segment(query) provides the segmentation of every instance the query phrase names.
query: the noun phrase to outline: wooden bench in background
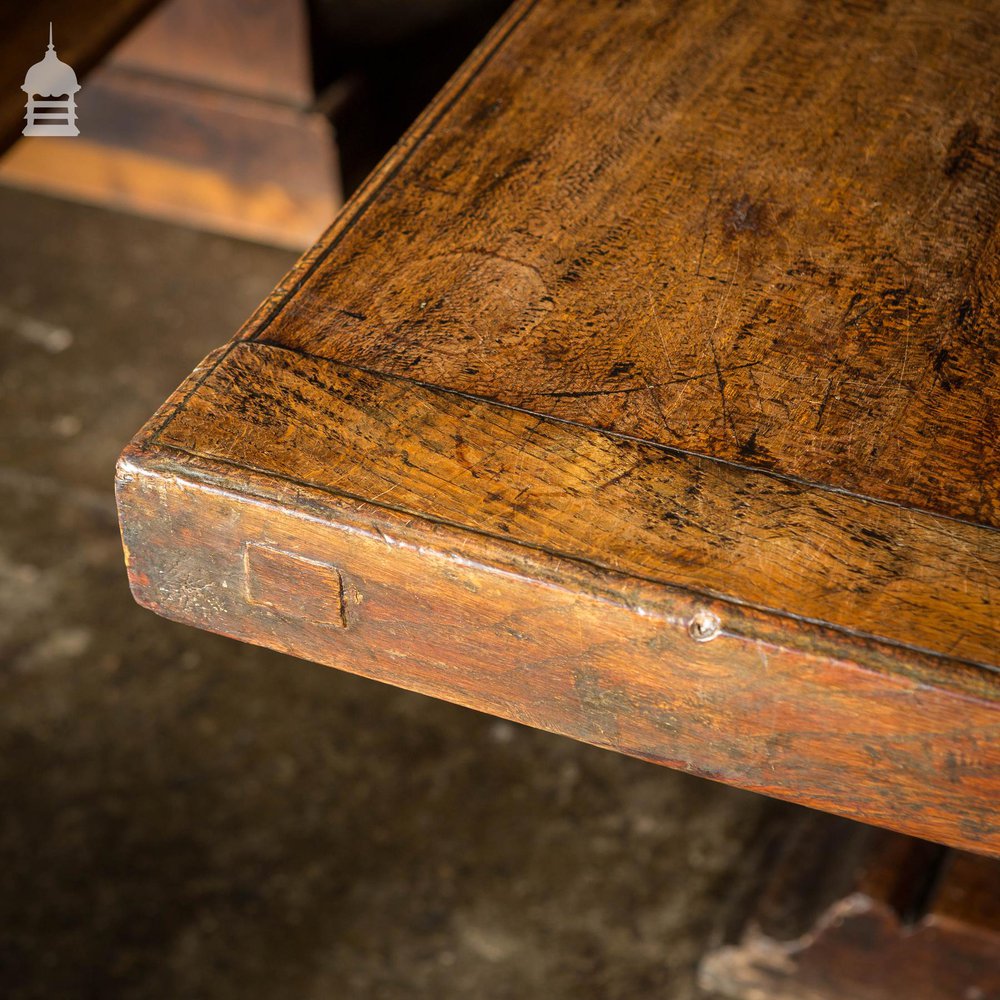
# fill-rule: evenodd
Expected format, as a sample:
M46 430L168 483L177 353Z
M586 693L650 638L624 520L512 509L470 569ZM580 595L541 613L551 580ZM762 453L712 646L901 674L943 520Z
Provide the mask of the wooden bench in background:
M60 58L74 68L79 76L87 73L156 6L158 0L107 0L100 4L90 4L72 0L50 0L45 5L9 2L4 5L3 35L1 42L3 57L0 61L0 151L7 149L20 135L25 123L25 95L21 88L27 69L44 55L49 24L54 23L65 34L56 38Z
M1000 381L1000 10L951 2L820 5L798 3L578 4L519 2L240 333L204 361L124 451L117 493L131 584L138 602L172 618L677 768L966 851L1000 856L1000 545ZM986 996L996 965L964 972L964 996Z
M333 129L326 115L317 109L310 64L309 24L304 0L274 0L253 4L232 0L166 0L162 3L119 0L115 3L25 4L15 17L15 30L4 41L3 102L0 120L5 146L15 140L23 126L25 95L20 89L26 69L43 55L49 17L53 21L58 55L81 75L103 60L84 80L79 103L80 136L72 138L31 138L16 142L0 163L0 183L20 186L297 249L306 249L320 234L342 202Z

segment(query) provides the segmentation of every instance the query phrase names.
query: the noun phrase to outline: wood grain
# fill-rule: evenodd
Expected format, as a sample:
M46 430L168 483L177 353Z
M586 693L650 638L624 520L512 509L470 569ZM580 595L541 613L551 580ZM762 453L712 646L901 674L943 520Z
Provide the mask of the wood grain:
M526 545L541 546L600 567L670 583L798 617L822 621L968 661L996 665L998 633L994 605L1000 586L1000 552L995 532L914 511L906 511L599 432L257 343L240 344L208 376L185 408L156 440L245 468L280 470L294 480Z
M955 3L592 3L573 10L544 0L516 6L231 343L208 357L135 438L119 466L119 509L136 599L170 617L724 781L968 849L1000 855L1000 668L996 300L1000 62L997 9ZM248 601L247 553L265 551L272 601Z
M162 448L126 454L119 469L119 499L131 586L139 602L175 620L276 649L696 774L1000 856L1000 832L994 797L1000 754L999 679L958 665L942 680L933 658L911 654L901 665L898 648L784 620L750 609L482 537L404 514ZM279 588L285 595L279 608L246 600L248 544L324 565L342 578L342 598L329 593L326 616L319 616L314 576L289 559Z
M400 374L575 421L962 518L1000 525L1000 235L1000 11L995 4L935 0L817 5L806 0L716 1L698 4L596 2L572 12L553 2L535 3L477 79L439 118L286 308L268 324L267 338L312 354Z

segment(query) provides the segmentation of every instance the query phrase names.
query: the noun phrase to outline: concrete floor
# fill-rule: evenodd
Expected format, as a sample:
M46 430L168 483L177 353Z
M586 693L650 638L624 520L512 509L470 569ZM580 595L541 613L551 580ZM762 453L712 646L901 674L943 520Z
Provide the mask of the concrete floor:
M10 1000L33 998L386 998L692 999L695 965L770 806L763 799L161 620L132 604L124 575L112 496L113 463L122 445L191 367L232 332L293 261L286 253L36 196L0 189L0 962L0 995Z

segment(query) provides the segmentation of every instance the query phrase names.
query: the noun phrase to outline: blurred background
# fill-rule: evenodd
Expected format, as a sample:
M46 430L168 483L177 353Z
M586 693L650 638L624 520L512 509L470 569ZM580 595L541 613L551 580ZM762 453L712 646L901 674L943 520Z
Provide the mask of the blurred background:
M780 808L757 797L163 621L131 603L124 572L112 492L113 464L122 446L201 357L230 337L481 38L505 7L503 0L321 0L315 3L166 0L107 3L2 4L2 106L8 146L0 165L0 993L4 998L263 998L267 997L694 998L696 967ZM25 121L24 74L44 53L51 19L57 55L79 74L76 138L15 141Z

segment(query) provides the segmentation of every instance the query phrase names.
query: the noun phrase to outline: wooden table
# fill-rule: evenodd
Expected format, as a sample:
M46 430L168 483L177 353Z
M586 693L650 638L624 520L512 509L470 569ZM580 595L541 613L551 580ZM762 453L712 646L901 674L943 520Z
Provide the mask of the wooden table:
M123 453L117 488L131 585L139 603L182 621L676 768L954 846L1000 856L1000 535L1000 228L1000 13L995 5L928 0L832 5L793 0L560 4L519 2L232 342L208 356Z

